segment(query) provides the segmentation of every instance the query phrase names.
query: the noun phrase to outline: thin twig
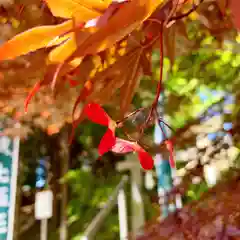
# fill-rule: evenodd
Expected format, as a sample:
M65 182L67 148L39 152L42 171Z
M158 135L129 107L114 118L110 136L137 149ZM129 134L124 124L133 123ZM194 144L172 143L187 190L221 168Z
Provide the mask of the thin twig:
M160 78L157 87L157 92L154 101L153 101L151 109L146 121L141 129L141 134L143 134L144 130L144 129L148 124L152 117L155 109L156 109L158 103L159 97L161 93L162 88L163 74L163 62L164 58L163 45L163 24L161 21L160 38Z
M132 112L122 119L116 122L119 128L120 127L121 127L124 122L131 117L141 111L145 109L146 108L140 108Z
M176 13L179 2L179 0L176 0L176 3L171 10L165 21L164 20L164 25L167 25L169 22L169 18L170 20L175 13Z
M204 3L204 0L200 0L198 4L196 5L197 4L193 4L193 7L188 11L187 12L180 15L174 16L176 17L171 17L168 22L169 24L169 22L179 20L186 17L192 13L192 12L196 11L199 6L203 1Z

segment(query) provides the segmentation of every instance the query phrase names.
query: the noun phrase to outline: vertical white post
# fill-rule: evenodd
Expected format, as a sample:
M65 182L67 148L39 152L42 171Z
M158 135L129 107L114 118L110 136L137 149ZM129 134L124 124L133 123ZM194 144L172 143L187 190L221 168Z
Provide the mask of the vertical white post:
M181 194L177 193L179 194L176 194L175 199L175 205L176 209L181 209L183 207L182 198ZM176 187L179 185L181 180L180 179L177 175L177 173L176 169L172 169L172 170L173 186Z
M19 153L20 137L15 137L13 141L13 145L12 162L12 171L11 184L10 203L9 211L8 226L8 231L7 240L11 240L13 239L14 225L15 208L16 196L17 183L18 171L18 165ZM16 128L18 128L21 126L18 124L17 123Z
M44 219L42 220L41 221L40 239L43 240L47 240L48 232L47 227L48 229L47 223L48 225L48 219Z
M208 164L204 166L204 176L207 183L209 187L211 187L215 185L217 181L218 175L217 169L216 166Z
M145 223L144 208L144 206L141 193L142 181L142 173L141 166L135 154L132 154L128 156L126 161L119 163L117 166L118 171L123 171L130 170L131 176L131 207L132 213L131 220L131 224L133 239L135 239L139 232L141 227L143 227Z
M135 166L132 167L131 172L131 187L132 207L132 228L133 236L136 237L138 232L139 232L141 227L143 227L145 222L144 211L144 206L141 193L142 179L141 171L141 167L139 161L136 161L136 162ZM130 156L133 158L136 160L136 156Z
M41 220L40 231L40 239L43 240L47 240L48 234L48 219L50 219L52 217L53 213L53 194L51 190L44 190L46 191L37 192L35 197L35 217L37 220Z
M79 239L84 240L91 240L96 238L96 234L101 226L104 222L107 216L111 213L112 209L116 206L117 201L122 203L121 198L121 196L119 200L119 193L123 188L125 184L128 180L128 178L127 176L123 176L122 180L120 182L117 186L112 194L108 199L101 211L96 215L92 221L88 226L84 233L84 235ZM122 212L122 209L120 209L118 210Z
M153 176L153 172L149 170L147 172L146 170L145 177L145 188L148 190L152 190L154 188L155 184L155 182Z
M122 189L119 191L118 198L118 206L119 224L120 236L120 240L127 240L128 238L128 226L127 211L126 198L125 194L124 189Z

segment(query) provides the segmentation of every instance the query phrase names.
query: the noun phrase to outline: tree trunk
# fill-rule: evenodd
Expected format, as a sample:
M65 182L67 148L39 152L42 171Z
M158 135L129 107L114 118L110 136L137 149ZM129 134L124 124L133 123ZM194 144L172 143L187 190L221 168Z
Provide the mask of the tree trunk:
M68 226L67 219L67 213L68 193L68 187L66 182L64 180L61 184L61 214L60 233L59 239L62 240L67 240L68 238L68 229L67 224ZM60 151L61 171L61 177L63 178L66 174L68 172L69 158L68 137L68 129L67 127L63 129L61 134L60 137Z
M51 188L53 192L54 197L53 202L53 216L51 219L51 225L53 229L57 230L59 226L60 221L59 220L60 216L59 211L59 204L60 206L59 196L58 198L60 191L59 180L61 177L61 171L60 173L61 167L59 163L59 149L58 138L55 136L53 136L50 140L50 145L51 149L50 149L51 169L52 177L50 182Z

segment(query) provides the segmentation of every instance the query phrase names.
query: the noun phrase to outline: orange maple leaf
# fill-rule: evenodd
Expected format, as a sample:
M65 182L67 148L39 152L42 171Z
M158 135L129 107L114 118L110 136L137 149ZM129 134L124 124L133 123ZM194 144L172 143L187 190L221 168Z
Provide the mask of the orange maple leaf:
M7 42L0 46L0 60L9 60L17 57L37 50L41 48L47 47L58 46L50 52L49 59L51 63L63 61L77 48L75 36L76 31L80 40L79 44L89 36L93 30L90 26L87 26L88 21L102 15L110 4L110 1L80 0L75 1L69 0L45 0L49 7L53 15L69 19L61 24L56 25L35 27L17 35Z

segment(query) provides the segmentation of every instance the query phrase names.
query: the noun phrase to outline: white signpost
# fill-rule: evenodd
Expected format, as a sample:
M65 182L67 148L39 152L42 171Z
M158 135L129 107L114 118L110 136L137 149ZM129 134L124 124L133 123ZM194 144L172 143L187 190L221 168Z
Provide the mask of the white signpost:
M15 205L16 191L18 170L18 163L19 147L20 137L15 137L12 141L12 139L2 134L0 128L0 240L13 240L14 224Z
M118 194L118 210L119 222L120 236L120 240L124 240L128 239L128 226L127 211L126 194L125 196L124 188L120 190Z
M209 187L213 187L217 182L218 176L218 172L216 166L208 164L207 163L204 167L204 176L207 183Z
M53 195L52 191L48 190L44 190L46 191L37 192L35 198L35 217L37 220L41 220L41 240L47 240L48 232L47 226L48 220L48 219L52 217L53 213Z

